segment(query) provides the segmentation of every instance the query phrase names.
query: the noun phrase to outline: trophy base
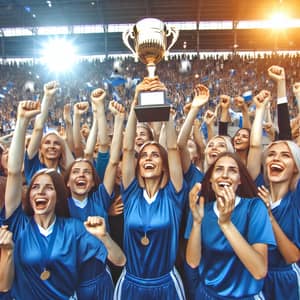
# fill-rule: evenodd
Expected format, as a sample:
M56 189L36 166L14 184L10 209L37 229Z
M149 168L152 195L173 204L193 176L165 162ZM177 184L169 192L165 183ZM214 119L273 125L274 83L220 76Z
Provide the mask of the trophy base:
M137 118L139 122L144 122L163 121L169 121L170 105L166 104L158 104L156 105L139 105L135 106L135 111Z
M170 105L166 104L166 91L145 91L140 93L138 101L138 104L135 108L136 115L139 122L165 121L169 120Z

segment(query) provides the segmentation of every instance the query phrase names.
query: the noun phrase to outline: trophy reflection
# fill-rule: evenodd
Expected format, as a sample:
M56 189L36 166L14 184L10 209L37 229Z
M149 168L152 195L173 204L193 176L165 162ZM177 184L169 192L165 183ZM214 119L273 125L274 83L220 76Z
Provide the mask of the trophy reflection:
M122 36L124 43L134 55L137 62L138 58L142 63L146 64L149 78L154 78L156 66L164 57L167 58L170 50L178 39L179 31L174 28L164 24L161 20L153 18L146 18L139 21L133 26L125 31ZM142 122L159 121L166 121L169 119L170 105L166 103L166 96L165 91L156 91L154 92L142 92L139 97L138 104L135 108L135 110L138 121ZM167 48L167 38L172 35L172 39L169 46ZM134 49L129 42L129 38L134 41Z

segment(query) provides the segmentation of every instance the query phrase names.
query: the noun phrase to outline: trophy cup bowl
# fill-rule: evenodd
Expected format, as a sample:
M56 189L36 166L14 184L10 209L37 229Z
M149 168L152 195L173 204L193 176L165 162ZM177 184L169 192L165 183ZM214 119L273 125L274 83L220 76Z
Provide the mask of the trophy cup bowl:
M153 78L155 77L155 72L156 66L163 58L167 58L169 51L178 39L179 31L174 28L164 24L161 20L153 18L146 18L139 21L132 27L123 32L122 38L124 43L133 54L136 61L140 60L142 63L146 64L148 72L148 77ZM167 121L169 118L170 105L166 103L166 96L164 91L157 91L153 92L144 92L140 93L138 104L135 108L137 118L140 122L161 121ZM167 48L167 37L172 36L172 40ZM131 46L129 42L129 38L134 41L134 47Z

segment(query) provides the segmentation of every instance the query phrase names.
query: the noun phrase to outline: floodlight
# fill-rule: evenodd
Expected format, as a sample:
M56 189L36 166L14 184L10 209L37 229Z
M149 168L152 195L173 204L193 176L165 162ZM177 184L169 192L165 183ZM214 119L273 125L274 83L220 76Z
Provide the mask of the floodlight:
M270 27L273 29L278 30L285 29L288 25L289 18L288 17L285 13L281 12L276 12L271 16L270 23Z
M76 50L70 41L64 39L60 39L56 39L50 40L43 46L42 55L42 60L47 66L50 71L53 71L58 73L63 72L69 71L72 67L75 61L76 57Z

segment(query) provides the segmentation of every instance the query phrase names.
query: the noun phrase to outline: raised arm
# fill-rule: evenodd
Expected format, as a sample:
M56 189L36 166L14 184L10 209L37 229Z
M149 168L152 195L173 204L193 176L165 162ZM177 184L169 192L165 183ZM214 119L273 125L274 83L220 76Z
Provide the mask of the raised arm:
M277 109L279 136L278 138L281 140L292 140L292 139L289 114L288 101L286 94L286 84L285 73L284 68L277 66L271 66L268 70L268 74L277 84Z
M243 118L243 122L242 127L244 128L251 129L251 122L250 120L248 106L243 97L239 96L238 96L234 98L234 103L235 107L237 107L242 113Z
M214 123L216 119L217 113L216 111L215 113L210 110L207 110L204 115L204 117L203 119L206 125L207 129L207 133L208 137L207 138L207 142L212 138L215 136L214 127Z
M115 183L115 176L116 178L118 164L120 160L121 149L123 140L123 125L125 117L125 110L122 104L121 104L116 101L111 101L109 105L110 110L114 116L114 128L113 137L110 150L110 157L105 173L103 182L108 193L112 194Z
M84 155L86 159L92 160L95 146L97 141L97 134L100 145L99 151L103 153L103 139L105 146L104 152L108 152L108 142L107 129L105 111L104 106L104 102L106 95L105 91L100 88L92 91L91 95L93 115L93 122L86 144L84 151Z
M79 102L74 104L73 121L73 135L74 147L74 151L75 157L83 157L83 153L84 148L82 144L82 139L80 131L80 128L81 116L88 111L89 105L89 103L85 101L81 102Z
M209 98L209 92L208 88L200 84L195 87L194 92L195 95L192 102L191 107L183 124L180 131L177 142L180 152L182 163L184 173L188 172L191 162L189 152L187 148L187 141L190 136L193 124L201 107L202 107L208 102Z
M34 124L34 128L31 137L30 142L27 148L27 151L29 159L32 159L37 153L39 149L41 140L43 135L43 131L44 125L47 120L50 106L53 102L55 97L55 94L58 88L58 84L55 80L51 82L47 83L44 86L44 95L41 104L41 108L40 113L36 118Z
M123 149L122 172L122 182L125 189L126 189L135 177L135 141L137 120L135 112L135 107L137 103L140 92L144 91L148 91L152 89L151 81L146 78L141 82L136 87L134 98L132 102L125 130L123 145ZM156 80L151 80L154 81L154 85Z
M191 190L189 194L189 202L190 208L193 218L193 223L189 238L187 243L186 254L186 261L190 267L195 268L199 266L201 259L202 254L201 237L201 228L202 220L204 216L204 198L198 196L201 189L201 184L197 182Z
M64 105L63 115L65 124L66 134L66 141L70 150L70 151L74 153L74 145L73 134L73 130L71 114L71 105L72 104L68 103Z
M227 95L221 95L220 98L220 103L219 101L220 106L219 107L220 111L219 130L218 134L221 135L228 135L228 124L231 120L229 111L230 107L230 97Z
M7 230L7 226L2 226L0 229L0 292L6 292L10 290L13 282L14 276L14 266L13 251L14 245L11 232Z
M168 156L169 169L170 173L170 178L176 190L176 191L180 191L182 187L183 183L183 172L181 160L180 156L180 152L177 145L177 135L175 127L174 120L172 114L170 114L170 116L169 120L166 124L166 134L167 140L166 140Z
M253 122L252 127L250 138L250 146L248 155L247 166L249 172L253 180L255 180L259 174L261 169L262 157L262 135L263 123L265 112L266 107L271 97L270 92L264 90L257 94L253 99L256 109L255 117Z
M198 167L201 167L202 172L203 171L204 157L204 153L206 145L204 139L204 137L201 131L201 123L199 119L196 119L195 118L192 133L193 131L193 138L199 149L199 154L198 152L199 158L199 163Z
M21 101L18 106L17 119L14 133L9 151L8 162L8 173L5 196L5 208L6 218L10 217L15 210L21 202L22 192L22 184L23 180L22 171L25 143L26 130L28 126L30 119L36 116L40 111L40 103L33 101Z
M85 225L86 230L103 242L108 252L108 258L113 264L117 266L121 266L125 265L126 261L126 259L125 255L122 250L115 241L111 238L109 234L106 230L105 222L104 218L97 216L89 216L86 222L84 222L84 227Z
M291 264L297 262L299 262L300 256L300 250L294 242L287 236L278 223L272 213L271 207L272 197L270 192L266 187L262 186L261 186L259 187L258 188L258 194L262 200L263 200L268 210L269 215L278 248L282 256L285 260L287 264Z
M93 91L91 96L93 105L94 105L96 112L96 116L98 123L98 135L97 139L99 143L99 152L105 153L109 151L109 141L107 125L107 121L105 113L105 103L106 93L102 88L101 90L100 88Z

